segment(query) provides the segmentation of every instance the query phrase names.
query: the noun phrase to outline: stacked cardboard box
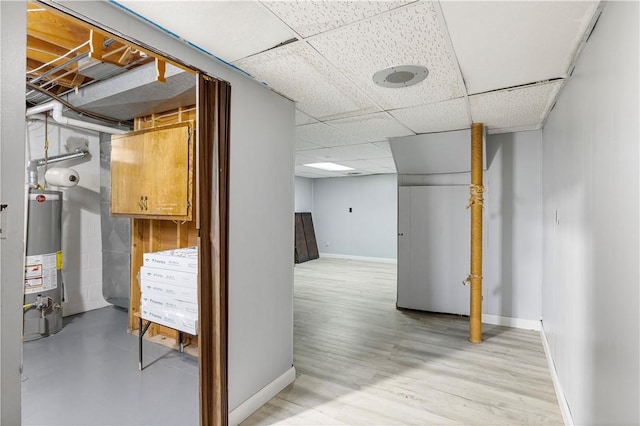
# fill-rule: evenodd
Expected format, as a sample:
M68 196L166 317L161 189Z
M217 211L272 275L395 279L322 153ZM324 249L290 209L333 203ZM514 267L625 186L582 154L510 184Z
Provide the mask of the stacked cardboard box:
M143 265L140 270L141 308L141 318L197 336L198 303L197 293L198 252L196 247L185 248L143 254Z

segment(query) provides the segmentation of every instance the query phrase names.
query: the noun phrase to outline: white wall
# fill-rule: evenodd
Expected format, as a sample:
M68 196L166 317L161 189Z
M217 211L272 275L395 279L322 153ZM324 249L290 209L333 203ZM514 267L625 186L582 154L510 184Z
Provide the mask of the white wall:
M542 144L540 131L488 135L486 156L488 164L485 181L487 188L485 210L485 227L487 251L484 260L484 283L488 291L488 296L484 301L484 312L492 315L538 321L541 314L542 252L542 189L541 174Z
M290 370L293 363L293 323L292 304L293 292L294 202L294 105L255 81L193 48L105 2L56 1L55 5L62 6L89 21L94 21L159 50L231 83L230 176L229 289L229 324L228 369L229 409L233 410L264 387Z
M24 2L10 2L0 1L0 8L0 100L0 202L9 206L3 213L3 237L0 242L0 425L21 425L21 376L22 354L22 316L23 290L20 284L24 278L24 134L25 94L23 82L26 63L26 8Z
M78 186L63 189L55 187L47 188L53 190L63 190L62 228L63 278L66 300L63 306L63 314L67 316L103 307L109 305L102 296L102 254L100 225L100 167L99 160L100 154L98 133L54 125L50 120L48 124L49 156L70 152L65 146L70 144L72 152L74 144L86 142L91 155L80 160L72 160L51 165L50 167L71 167L79 173L80 179ZM44 121L34 120L27 123L26 162L44 157L44 137L45 125ZM39 184L44 185L44 167L39 167Z
M597 25L543 130L544 260L543 303L543 324L557 372L575 424L636 424L640 423L639 362L639 185L639 71L638 60L639 4L635 2L611 2L606 5Z
M396 175L372 175L356 177L324 178L313 180L313 218L317 241L320 254L333 254L362 257L397 259L397 184Z
M295 176L295 212L313 212L313 179L303 177Z
M530 131L487 136L486 149L487 169L484 174L485 194L484 222L483 291L483 312L486 321L490 319L487 315L525 320L527 322L505 322L509 324L530 327L536 326L541 314L542 221L541 217L542 207L541 166L542 145L540 131ZM419 175L399 175L398 180L400 186L449 185L469 185L470 173L449 174ZM461 281L470 271L460 271ZM460 253L461 256L469 257L469 253ZM412 137L420 141L422 135ZM495 318L491 322L504 320Z

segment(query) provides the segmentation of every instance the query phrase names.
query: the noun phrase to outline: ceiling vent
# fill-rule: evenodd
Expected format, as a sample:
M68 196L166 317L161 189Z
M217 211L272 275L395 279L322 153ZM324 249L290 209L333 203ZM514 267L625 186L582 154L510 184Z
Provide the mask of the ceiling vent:
M412 86L422 81L427 77L429 72L426 67L417 65L402 65L400 66L395 66L381 70L375 73L373 77L373 80L377 85L388 88L399 88Z

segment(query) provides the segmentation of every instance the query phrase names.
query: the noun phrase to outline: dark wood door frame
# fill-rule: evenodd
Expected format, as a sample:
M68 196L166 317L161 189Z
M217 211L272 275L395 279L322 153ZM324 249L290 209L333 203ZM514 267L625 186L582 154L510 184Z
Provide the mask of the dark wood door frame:
M200 339L199 343L200 425L204 426L228 424L227 370L228 290L228 226L229 174L229 127L230 85L199 73L197 83L197 126L198 130L197 157L197 221L196 226L199 231L199 321Z

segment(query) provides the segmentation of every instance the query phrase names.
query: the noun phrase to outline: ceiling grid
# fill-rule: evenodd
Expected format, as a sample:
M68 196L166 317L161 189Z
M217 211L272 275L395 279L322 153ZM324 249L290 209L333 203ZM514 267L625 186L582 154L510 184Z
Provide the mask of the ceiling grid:
M167 1L160 8L153 2L123 0L118 3L174 33L180 38L234 65L296 103L296 175L310 177L344 176L346 172L331 172L308 168L304 164L330 161L352 167L360 174L395 173L395 166L387 138L468 129L472 121L485 123L490 134L541 128L561 90L600 6L598 1L433 2L421 0L369 1ZM420 65L429 69L426 79L411 87L391 88L375 85L373 76L378 70L401 65Z

